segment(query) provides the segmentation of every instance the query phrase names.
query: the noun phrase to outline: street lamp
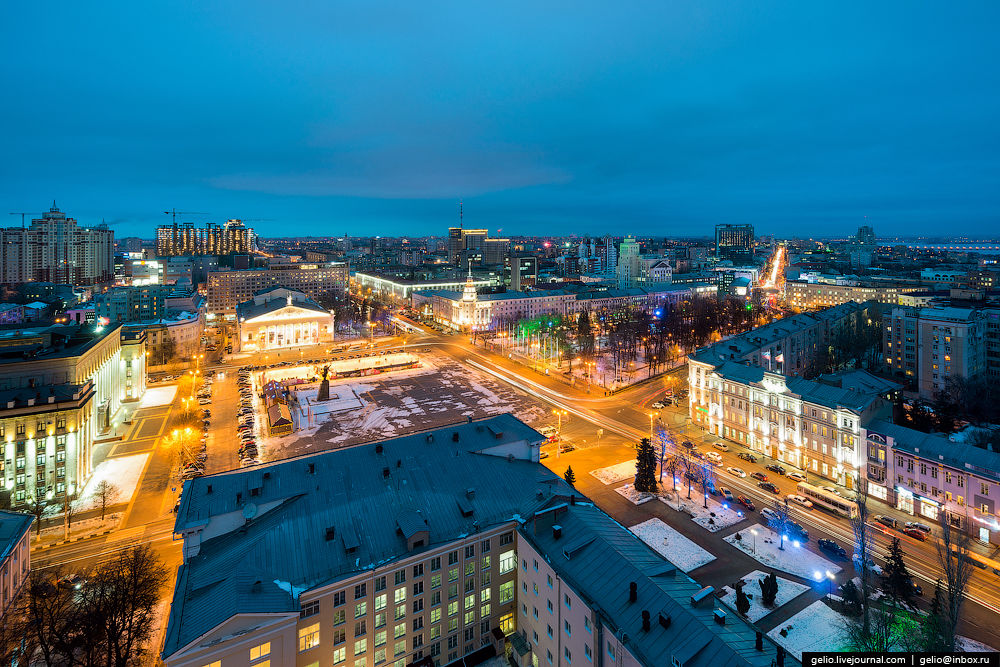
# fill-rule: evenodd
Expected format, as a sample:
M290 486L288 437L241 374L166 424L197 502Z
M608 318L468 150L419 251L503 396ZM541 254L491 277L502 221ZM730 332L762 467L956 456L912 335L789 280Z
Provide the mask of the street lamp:
M658 412L649 412L648 414L650 421L650 438L652 438L653 434L653 422L654 416L658 417L660 413Z
M560 442L561 438L561 423L562 417L568 414L566 410L554 409L553 412L558 418L557 434L556 435L557 439L556 443L557 447L557 454L556 458L558 459L560 454L561 446Z
M833 596L834 590L835 575L832 571L827 570L825 574L830 583L830 595Z
M750 533L751 532L754 538L753 541L753 554L756 555L756 540L758 533L759 532L755 529L751 529Z

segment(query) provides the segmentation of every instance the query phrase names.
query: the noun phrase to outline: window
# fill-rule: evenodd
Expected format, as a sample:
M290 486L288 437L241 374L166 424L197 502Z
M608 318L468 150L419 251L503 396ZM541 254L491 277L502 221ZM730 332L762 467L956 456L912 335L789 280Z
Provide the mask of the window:
M449 584L448 595L449 599L454 599L458 594L458 589L457 584Z
M405 639L395 643L394 648L394 656L398 656L406 652L406 643Z
M441 574L435 574L431 576L431 588L433 589L441 587L442 578Z
M340 591L334 593L334 605L335 607L344 605L346 598L346 591Z
M415 596L424 593L424 585L422 581L420 582L415 582L413 585L413 593Z
M299 653L310 649L318 645L320 640L319 624L316 623L299 630Z
M564 594L564 603L567 609L571 609L571 601L568 595L569 594Z
M355 609L355 618L359 618L367 614L367 602L361 602L356 604Z
M475 549L474 545L466 545L464 552L464 559L471 559L475 557Z
M465 609L469 609L475 605L476 598L475 594L471 594L466 596L464 605Z
M468 593L475 590L475 580L472 578L470 578L465 581L464 588L464 592Z
M344 623L346 618L346 613L344 609L334 610L333 624L336 626Z
M374 587L376 592L380 591L385 590L386 586L386 576L376 577Z
M333 632L333 642L334 646L342 644L346 642L346 628L335 628Z
M413 631L421 630L424 626L423 617L417 617L412 621L412 625Z
M584 652L586 659L587 657L588 662L592 662L592 651L589 645L584 645Z
M458 613L458 601L454 602L450 602L448 606L448 616L452 616Z
M395 585L400 585L406 581L406 575L405 570L400 570L395 573L394 577L395 579Z
M300 613L300 618L306 618L315 615L319 613L319 600L315 600L303 604Z
M423 577L424 571L424 566L422 563L412 566L412 574L413 578Z
M475 561L469 561L465 563L465 576L472 576L475 572Z
M366 627L367 623L366 618L355 623L355 628L354 633L355 637L362 636L366 634Z
M394 620L398 620L405 617L406 613L406 606L405 602L395 606Z
M568 620L564 620L564 629L567 635L571 637L571 626Z
M451 568L449 571L449 581L455 581L458 579L458 575L459 571L457 567L455 568Z
M346 647L342 647L334 649L333 654L333 663L338 664L344 662L346 658Z
M547 607L550 614L554 613L553 605L551 600L547 600Z
M989 493L989 484L984 482L980 482L980 491L982 495L987 496Z
M567 663L571 663L571 653L568 647L564 647L564 657Z
M406 622L394 625L394 638L397 639L404 636L406 633Z
M385 630L381 630L376 633L375 638L374 644L376 647L385 645L387 638L387 634Z
M441 632L440 625L433 625L430 629L430 639L432 640L440 638Z
M513 550L501 553L499 563L499 568L500 574L505 574L512 571L516 568L516 556Z
M431 559L430 566L431 571L436 571L441 569L441 561L440 557L435 557Z
M267 642L251 648L249 653L251 662L267 657L270 653L270 642Z
M483 556L481 570L487 570L490 568L491 560L490 555Z
M400 588L395 589L394 594L394 600L397 604L405 601L406 599L407 590L404 586Z
M465 613L464 618L464 625L469 625L475 622L475 610L470 610Z
M456 550L448 553L448 565L455 565L458 561L458 551Z
M553 579L551 575L547 575L547 584L550 589L554 588L553 587Z
M491 545L491 540L487 538L481 542L481 552L486 553L490 551Z
M424 607L424 603L422 597L421 599L417 599L413 601L412 606L413 604L413 612L416 613L422 611Z
M508 532L500 535L499 540L499 544L502 546L508 545L513 543L513 532Z
M387 598L386 594L382 594L375 597L374 606L375 611L380 611L385 608L387 602Z
M585 630L589 633L591 633L591 624L589 618L590 617L584 617L584 624Z
M550 638L554 637L553 636L553 629L550 624L547 627L547 636Z
M375 652L374 660L375 664L379 664L386 661L386 652L384 649L380 649Z
M431 596L431 605L439 605L441 602L441 595L440 591L434 591Z

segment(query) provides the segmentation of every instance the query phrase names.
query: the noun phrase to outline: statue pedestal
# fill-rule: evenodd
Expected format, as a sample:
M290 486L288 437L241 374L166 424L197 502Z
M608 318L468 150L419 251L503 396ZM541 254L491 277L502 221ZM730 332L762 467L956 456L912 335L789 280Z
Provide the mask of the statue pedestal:
M320 384L316 399L318 401L328 401L330 398L330 392L329 394L330 387L328 379L323 379Z

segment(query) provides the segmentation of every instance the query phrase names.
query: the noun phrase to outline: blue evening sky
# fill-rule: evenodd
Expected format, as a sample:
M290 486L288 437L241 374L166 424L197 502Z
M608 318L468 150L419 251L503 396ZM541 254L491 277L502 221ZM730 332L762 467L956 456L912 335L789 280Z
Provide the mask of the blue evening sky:
M116 235L150 235L168 208L209 213L190 220L263 219L252 223L262 235L441 233L457 220L457 202L464 199L466 224L514 234L599 234L708 235L716 222L749 222L777 236L850 234L867 216L879 234L996 234L1000 196L1000 4L995 2L589 1L420 2L366 0L189 2L7 2L0 11L0 198L8 211L42 211L53 200L83 222L116 221Z

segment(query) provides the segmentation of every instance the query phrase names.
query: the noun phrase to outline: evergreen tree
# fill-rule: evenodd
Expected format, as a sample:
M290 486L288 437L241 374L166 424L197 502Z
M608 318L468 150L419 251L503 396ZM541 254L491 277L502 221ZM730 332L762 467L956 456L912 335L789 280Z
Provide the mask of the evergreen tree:
M649 438L643 438L640 442L637 448L636 465L636 474L634 488L638 491L651 493L656 491L656 453Z
M930 652L948 652L947 642L945 638L946 629L946 622L944 616L944 596L941 584L941 579L937 579L934 594L928 612L921 627L922 641L922 650Z
M895 537L892 542L887 557L884 577L887 590L892 597L897 600L909 600L911 596L911 577L903 559L903 554L899 538Z
M842 596L847 612L853 615L860 615L862 610L860 595L858 589L853 580L848 580L842 587Z
M736 586L736 611L742 616L746 617L751 605L748 597L744 590L745 582L741 580Z
M575 486L576 477L574 472L571 466L569 466L564 473L563 477L566 482L571 486Z
M777 576L773 573L771 573L758 581L761 589L762 602L765 606L770 607L774 605L778 590Z

